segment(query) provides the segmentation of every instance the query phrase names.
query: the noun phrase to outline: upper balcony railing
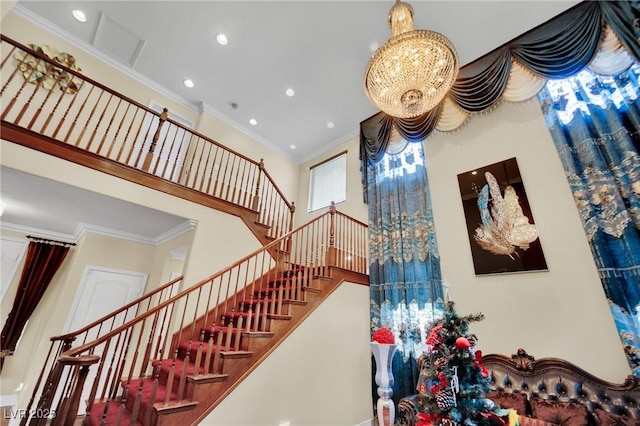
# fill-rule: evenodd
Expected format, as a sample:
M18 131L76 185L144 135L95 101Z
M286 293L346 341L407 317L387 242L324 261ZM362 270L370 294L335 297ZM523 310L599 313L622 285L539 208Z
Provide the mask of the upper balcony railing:
M168 110L157 112L83 75L74 69L73 59L68 54L55 52L33 46L28 47L1 35L0 75L2 84L0 95L2 125L46 137L53 142L74 150L81 150L97 159L116 163L193 190L200 194L254 211L258 214L257 222L267 227L267 237L276 238L292 230L294 205L287 200L265 168L262 160L256 161L230 149L211 139L168 118ZM65 159L74 160L67 155Z

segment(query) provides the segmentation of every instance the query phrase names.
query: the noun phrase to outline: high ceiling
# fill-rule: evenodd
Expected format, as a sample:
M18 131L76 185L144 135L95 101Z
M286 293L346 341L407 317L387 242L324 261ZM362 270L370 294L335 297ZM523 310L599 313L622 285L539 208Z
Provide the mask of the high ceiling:
M21 0L15 9L67 38L80 48L99 52L126 72L153 86L195 111L201 107L256 139L301 163L358 134L360 122L377 112L363 93L363 73L374 47L382 44L389 38L388 13L393 1L40 1ZM412 1L415 28L435 30L447 36L456 46L461 65L467 64L578 3L574 1L450 1ZM81 9L86 15L86 22L80 23L71 16L73 9ZM214 38L219 33L226 34L229 41L226 46L219 45ZM295 89L295 97L288 97L284 91L289 88ZM188 88L182 83L190 78L196 86ZM249 125L250 118L257 120L257 126ZM86 75L91 76L91 69L83 69Z
M363 93L362 82L365 66L375 47L389 39L388 12L394 1L39 1L21 0L14 7L15 12L44 27L83 50L91 52L179 103L195 111L200 108L222 119L262 143L299 162L303 162L357 135L360 122L376 112ZM9 224L71 236L85 225L153 241L185 224L188 220L2 168L3 227ZM444 33L455 45L463 66L578 3L574 0L557 1L412 1L416 29L429 29ZM71 17L74 9L82 9L88 18L84 24ZM225 47L216 43L215 36L223 31L230 41ZM190 89L182 85L188 77L196 85ZM287 88L295 89L294 98L284 95ZM87 213L81 206L97 206ZM257 119L257 126L249 125L250 118ZM91 78L92 70L84 68L83 72ZM27 45L31 40L18 40Z

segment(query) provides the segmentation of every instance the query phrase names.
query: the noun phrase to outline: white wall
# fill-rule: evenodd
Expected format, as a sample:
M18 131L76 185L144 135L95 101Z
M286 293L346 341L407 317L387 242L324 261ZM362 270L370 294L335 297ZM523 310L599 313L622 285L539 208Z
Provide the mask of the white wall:
M372 418L371 377L371 353L369 345L369 287L344 282L261 364L200 424L205 426L214 425L237 426L276 426L288 420L292 426L314 425L325 426L353 426Z

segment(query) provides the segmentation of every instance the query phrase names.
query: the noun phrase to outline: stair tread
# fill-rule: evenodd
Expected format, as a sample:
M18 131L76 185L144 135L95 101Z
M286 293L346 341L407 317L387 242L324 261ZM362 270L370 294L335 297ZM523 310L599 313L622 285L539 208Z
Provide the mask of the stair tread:
M135 379L130 381L130 385L127 392L127 399L126 406L128 410L132 410L135 404L139 394L139 406L137 416L137 420L146 419L149 413L149 410L153 410L153 405L156 403L163 403L165 400L168 392L170 396L169 400L174 402L178 400L178 395L176 391L169 391L165 385L159 379L153 399L152 396L154 385L154 380L148 378L146 379ZM129 415L134 414L130 412Z
M101 424L102 418L107 402L95 402L89 414L89 424L97 426ZM105 425L115 424L118 419L118 412L122 403L118 401L110 401L105 420ZM124 409L120 418L120 424L129 425L131 424L131 413L126 409ZM134 424L137 426L142 426L142 423L137 419Z
M140 388L141 379L135 379L130 382L131 384L128 390L128 397L135 399L137 395L140 391L142 404L146 406L149 403L151 394L153 390L153 380L147 378L142 384L142 388ZM153 403L157 402L161 402L165 400L167 388L162 383L158 383L158 385ZM177 392L172 391L170 399L173 400L177 399Z
M201 344L203 353L207 351L209 347L208 341L201 341L197 340L191 342L187 341L183 341L179 343L178 348L184 350L188 350L191 352L196 352L199 348ZM216 344L211 345L213 351L215 350Z

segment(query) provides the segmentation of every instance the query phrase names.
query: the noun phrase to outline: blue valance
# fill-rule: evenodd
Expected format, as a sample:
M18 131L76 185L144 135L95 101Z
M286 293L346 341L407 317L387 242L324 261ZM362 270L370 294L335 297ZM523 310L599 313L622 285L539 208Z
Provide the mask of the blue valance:
M617 1L584 1L544 24L528 32L462 68L456 81L448 96L435 108L422 116L410 119L393 118L381 111L360 123L360 158L362 162L363 184L367 187L366 163L379 161L388 146L392 125L407 141L416 142L423 141L435 130L442 113L445 100L451 101L459 108L470 113L481 112L497 104L504 94L514 61L538 76L546 78L565 78L579 72L596 57L603 39L605 28L610 28L629 55L640 62L640 0L621 0Z

